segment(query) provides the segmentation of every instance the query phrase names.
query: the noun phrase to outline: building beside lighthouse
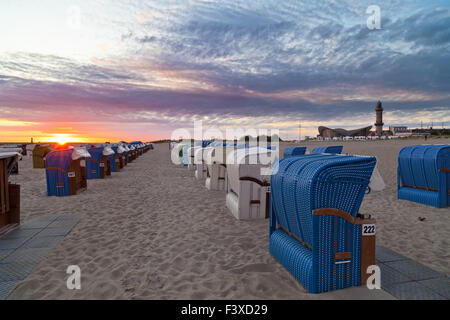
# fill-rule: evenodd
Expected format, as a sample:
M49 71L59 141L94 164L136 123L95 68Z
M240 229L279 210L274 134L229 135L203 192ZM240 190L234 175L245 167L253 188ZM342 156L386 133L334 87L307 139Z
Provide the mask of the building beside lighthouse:
M383 109L381 101L378 101L375 111L376 111L376 121L374 125L375 125L376 131L375 131L377 136L382 136L383 134L383 125L384 125L382 117L383 113Z

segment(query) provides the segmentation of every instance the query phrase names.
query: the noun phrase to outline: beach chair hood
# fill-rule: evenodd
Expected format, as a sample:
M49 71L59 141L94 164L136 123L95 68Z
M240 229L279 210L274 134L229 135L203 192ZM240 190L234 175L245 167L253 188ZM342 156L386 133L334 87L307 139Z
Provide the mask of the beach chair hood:
M70 164L73 159L72 156L74 149L67 149L65 150L54 150L47 154L46 159L46 167L49 168L59 168L65 171L68 170Z
M110 156L115 154L114 150L108 145L104 147L103 148L103 155L106 156Z
M71 153L72 159L73 160L77 160L81 158L87 158L92 157L86 148L87 147L74 147L72 150L72 155Z
M90 148L88 151L92 159L96 161L100 161L101 160L103 156L103 152L104 148L102 147L97 147L95 148Z

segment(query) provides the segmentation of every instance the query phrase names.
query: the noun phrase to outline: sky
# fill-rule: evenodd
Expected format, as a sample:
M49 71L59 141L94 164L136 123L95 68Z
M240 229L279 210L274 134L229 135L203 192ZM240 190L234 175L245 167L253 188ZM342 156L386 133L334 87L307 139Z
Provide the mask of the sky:
M204 128L253 128L278 129L283 139L297 139L299 122L302 135L316 136L319 125L352 129L375 124L375 104L380 99L384 105L384 125L431 126L450 126L450 1L396 0L392 1L310 0L271 1L226 0L149 1L123 0L0 0L0 141L51 141L63 137L79 141L94 142L129 140L152 140L170 138L175 129L193 127L195 121L202 120ZM371 14L365 11L373 4L380 8L380 29L368 29L367 21Z

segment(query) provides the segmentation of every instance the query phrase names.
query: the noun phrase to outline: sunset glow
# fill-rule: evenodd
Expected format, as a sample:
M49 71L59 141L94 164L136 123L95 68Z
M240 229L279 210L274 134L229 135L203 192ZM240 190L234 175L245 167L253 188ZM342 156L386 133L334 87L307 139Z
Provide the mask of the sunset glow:
M57 134L53 137L53 141L58 143L59 145L63 145L68 143L70 142L74 143L75 142L82 142L80 141L76 141L76 139L67 135L68 134Z

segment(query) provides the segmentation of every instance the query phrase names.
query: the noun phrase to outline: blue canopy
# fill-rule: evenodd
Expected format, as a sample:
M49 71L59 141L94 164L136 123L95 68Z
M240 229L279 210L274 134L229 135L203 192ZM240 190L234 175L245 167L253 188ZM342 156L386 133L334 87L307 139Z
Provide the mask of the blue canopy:
M67 171L69 167L72 160L73 149L67 149L65 150L56 150L52 151L46 155L45 168L46 166L46 172L47 190L48 196L66 196L70 195L70 191L69 180Z
M59 168L63 170L67 170L69 167L72 160L72 156L73 150L71 149L68 149L64 150L56 150L52 151L46 155L46 161L45 159L46 168L51 167Z
M103 153L104 147L95 147L97 148L92 148L88 149L88 151L90 154L92 159L96 161L100 161L102 159L103 155Z
M103 156L103 147L97 147L95 148L91 148L88 150L91 155L91 159L88 159L86 163L86 175L87 179L101 179L100 162Z

